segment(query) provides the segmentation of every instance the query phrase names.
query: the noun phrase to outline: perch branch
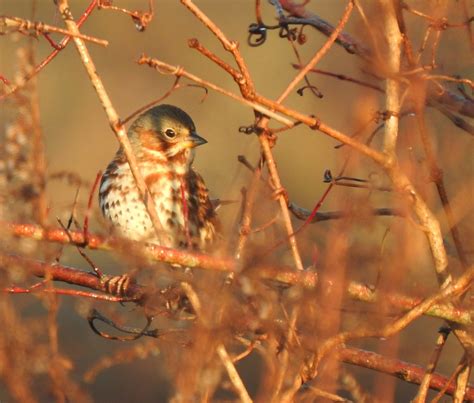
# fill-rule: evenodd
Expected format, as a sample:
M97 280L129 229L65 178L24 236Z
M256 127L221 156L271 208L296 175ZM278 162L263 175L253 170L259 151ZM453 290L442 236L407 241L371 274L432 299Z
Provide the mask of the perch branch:
M126 250L129 255L145 256L156 261L180 265L186 267L215 271L230 272L238 272L238 262L232 259L218 258L203 254L157 246L144 246L140 243L111 238L106 238L93 234L88 234L88 240L87 247L91 249L106 250ZM61 229L45 229L40 226L28 224L16 224L2 223L2 228L14 236L29 238L38 241L42 241L80 246L84 246L84 231L65 231ZM258 266L244 269L241 274L246 276L277 281L285 284L298 285L313 290L317 283L317 274L310 271L295 271L285 267ZM418 305L422 301L417 298L413 298L394 293L381 296L370 286L355 282L350 282L347 287L347 294L352 298L359 301L371 303L377 303L379 297L388 300L392 307L406 312ZM444 319L460 324L469 325L473 323L472 314L468 309L464 309L446 304L435 304L426 311L427 315ZM91 276L98 278L95 274L87 273ZM55 266L51 266L53 271Z

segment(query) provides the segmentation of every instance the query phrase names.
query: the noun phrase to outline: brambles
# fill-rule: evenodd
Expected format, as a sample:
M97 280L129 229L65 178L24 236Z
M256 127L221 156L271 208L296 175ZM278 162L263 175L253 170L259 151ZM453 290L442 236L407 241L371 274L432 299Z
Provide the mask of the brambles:
M51 400L131 400L128 384L140 385L138 400L197 400L288 401L311 400L422 401L448 394L458 401L473 399L474 389L468 384L472 360L472 252L468 242L472 234L472 169L468 168L472 152L473 84L468 74L472 43L471 20L466 1L404 3L387 1L332 1L326 11L321 2L249 1L251 7L233 10L233 2L211 3L181 0L181 4L143 2L139 11L135 2L90 1L83 12L66 0L59 0L57 6L40 4L34 16L7 9L18 30L37 29L38 41L9 31L8 65L1 63L0 97L6 107L2 175L2 230L0 318L9 330L0 336L0 375L5 388L0 400ZM147 107L166 101L188 109L210 145L195 159L218 206L224 233L218 249L209 254L139 244L111 237L94 204L94 176L111 158L116 145L107 142L107 124L123 148L151 217L156 212L128 141L125 124ZM91 39L109 42L107 50L89 45ZM192 85L207 90L202 105ZM72 34L56 41L52 28ZM157 233L163 230L158 219L153 219ZM25 21L42 21L29 28ZM118 109L138 112L119 115Z

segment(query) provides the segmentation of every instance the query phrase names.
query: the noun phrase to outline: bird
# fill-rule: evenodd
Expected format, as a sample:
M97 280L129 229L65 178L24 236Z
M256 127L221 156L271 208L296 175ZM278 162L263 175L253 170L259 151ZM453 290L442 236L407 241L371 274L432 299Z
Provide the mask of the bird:
M127 133L139 169L150 192L163 232L158 239L151 220L134 180L122 146L118 150L102 176L99 189L99 204L103 215L112 225L113 230L121 236L131 240L156 244L167 247L200 251L207 251L215 241L218 224L216 213L209 197L209 192L202 177L192 166L195 154L195 148L208 142L196 132L195 124L189 115L181 109L173 105L161 104L145 111L130 126Z

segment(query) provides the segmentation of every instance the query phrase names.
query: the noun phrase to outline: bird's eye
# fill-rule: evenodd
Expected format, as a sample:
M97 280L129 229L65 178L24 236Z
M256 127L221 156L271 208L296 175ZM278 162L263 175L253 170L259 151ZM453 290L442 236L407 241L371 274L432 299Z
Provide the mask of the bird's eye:
M167 129L165 132L166 137L170 138L171 139L175 137L176 136L176 132L172 129Z

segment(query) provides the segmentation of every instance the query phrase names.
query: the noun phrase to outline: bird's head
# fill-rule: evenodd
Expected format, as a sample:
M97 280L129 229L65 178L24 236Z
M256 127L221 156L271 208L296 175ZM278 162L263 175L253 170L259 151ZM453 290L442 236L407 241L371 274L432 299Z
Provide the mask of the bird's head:
M159 159L165 159L169 161L178 160L182 160L186 163L191 163L193 158L193 149L198 146L208 142L197 134L194 123L188 114L179 108L171 105L164 104L152 108L146 111L135 120L129 129L128 134L131 141L135 148L139 148L139 151L154 156Z

